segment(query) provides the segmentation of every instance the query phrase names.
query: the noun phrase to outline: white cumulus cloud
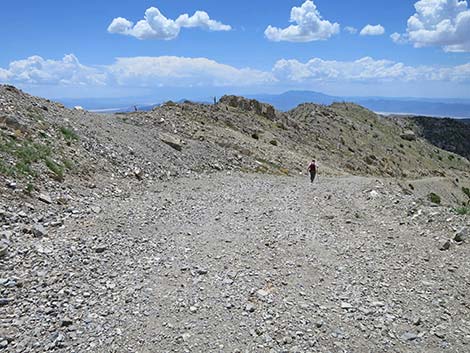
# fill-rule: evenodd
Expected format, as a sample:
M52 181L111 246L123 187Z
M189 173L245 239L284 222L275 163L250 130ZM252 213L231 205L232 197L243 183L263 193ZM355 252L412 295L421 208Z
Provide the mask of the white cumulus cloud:
M406 33L401 36L405 38L417 48L431 46L437 46L442 47L444 51L451 52L470 52L470 11L467 1L451 0L422 0L416 2L414 6L417 12L408 19Z
M182 14L175 20L169 19L162 14L158 8L151 7L146 10L144 19L139 21L134 25L134 23L122 17L115 18L108 27L108 33L128 35L142 40L149 39L172 40L178 36L182 28L203 28L210 31L227 31L231 30L231 26L222 23L211 19L207 13L203 11L196 11L191 17L187 14Z
M470 63L462 65L450 67L416 66L409 66L402 63L389 60L377 60L370 57L365 57L358 60L352 61L343 61L325 60L318 58L314 58L304 63L294 59L290 60L283 59L276 62L273 69L274 76L281 82L294 82L298 83L307 82L363 82L367 83L380 82L441 81L470 82Z
M264 32L267 38L272 41L306 42L321 40L325 40L336 34L338 34L340 30L340 25L337 23L331 23L330 21L322 19L321 15L313 1L307 0L299 7L293 7L291 11L290 22L297 23L284 28L280 28L269 25Z
M54 60L44 59L39 56L32 56L25 59L14 61L10 63L8 69L0 69L0 81L15 83L44 84L48 85L52 84L59 85L104 85L106 80L106 75L100 70L82 65L72 53L64 56L61 60Z
M240 69L205 58L190 58L170 56L162 56L160 57L138 57L118 58L115 63L107 67L108 72L118 85L129 86L217 86L249 86L272 83L275 80L271 73L245 68Z
M363 36L376 36L383 35L385 32L385 28L381 25L380 24L376 25L372 25L368 24L360 31L360 35Z

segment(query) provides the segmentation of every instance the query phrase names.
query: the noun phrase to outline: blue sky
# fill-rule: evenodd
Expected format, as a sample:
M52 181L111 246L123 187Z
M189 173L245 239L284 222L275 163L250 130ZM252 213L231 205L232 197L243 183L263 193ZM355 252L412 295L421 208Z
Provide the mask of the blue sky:
M249 1L225 2L213 0L158 0L110 1L70 0L66 2L53 0L18 0L5 2L0 13L2 48L0 54L0 82L13 84L31 93L48 97L77 97L146 96L158 98L195 98L226 93L274 93L294 89L309 89L337 95L366 95L470 98L470 9L466 1L450 0L427 0L413 1L379 0Z

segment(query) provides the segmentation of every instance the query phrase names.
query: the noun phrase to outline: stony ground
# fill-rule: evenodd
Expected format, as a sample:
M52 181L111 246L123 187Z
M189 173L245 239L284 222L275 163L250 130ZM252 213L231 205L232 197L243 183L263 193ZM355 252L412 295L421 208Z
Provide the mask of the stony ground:
M0 258L0 350L7 352L431 352L470 352L470 246L468 238L462 243L451 240L462 227L470 225L468 217L455 215L446 207L436 207L411 195L406 195L396 182L386 179L350 177L320 178L312 185L304 178L220 172L208 176L202 175L165 182L131 182L102 185L86 191L66 206L58 206L53 196L52 204L12 206L0 204L3 236L10 231L11 244L7 254Z

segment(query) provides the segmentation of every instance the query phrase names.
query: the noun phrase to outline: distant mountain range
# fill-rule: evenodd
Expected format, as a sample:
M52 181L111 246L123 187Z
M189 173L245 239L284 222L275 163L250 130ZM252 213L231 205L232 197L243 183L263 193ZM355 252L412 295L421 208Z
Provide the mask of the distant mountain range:
M329 105L335 102L352 102L358 104L378 113L391 114L420 115L440 117L470 118L470 99L445 99L411 98L367 97L348 97L332 96L313 91L289 91L281 94L260 94L246 95L247 98L253 99L273 105L277 110L286 111L293 109L303 103L312 103ZM68 107L81 106L86 109L101 112L129 112L135 110L134 105L139 110L149 111L163 102L152 102L152 99L148 97L143 98L133 97L127 98L115 98L67 99L57 99ZM205 98L192 100L199 103L211 103L213 99ZM182 99L177 102L181 102L186 99Z
M461 118L466 117L470 118L470 100L460 99L439 99L417 98L396 98L374 97L343 97L326 95L322 93L311 91L290 91L276 95L263 94L259 95L250 95L247 97L271 104L280 110L287 111L294 108L300 104L309 102L328 105L332 103L346 101L358 104L376 112L385 113L419 115L425 115L441 117L454 117Z

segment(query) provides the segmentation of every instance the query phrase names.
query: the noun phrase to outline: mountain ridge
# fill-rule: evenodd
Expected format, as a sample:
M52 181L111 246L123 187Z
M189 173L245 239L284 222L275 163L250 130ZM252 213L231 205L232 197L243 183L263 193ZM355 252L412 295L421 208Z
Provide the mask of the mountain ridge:
M311 103L328 105L337 102L351 102L361 105L378 113L389 114L414 115L421 115L437 117L470 118L470 99L432 98L400 97L382 97L334 96L315 91L303 90L292 90L277 94L249 94L245 97L273 105L277 110L288 111L303 103ZM93 111L106 113L121 112L131 112L136 109L148 111L166 102L162 100L151 103L152 99L148 97L127 97L123 98L91 98L73 99L69 98L56 100L70 108L80 106ZM179 99L175 101L181 103L186 100L201 103L213 103L213 98Z
M64 137L70 145L75 141L70 136L69 130L86 139L93 138L94 142L86 146L103 145L101 138L113 140L118 136L147 155L149 159L160 159L173 169L181 162L170 158L171 154L151 158L152 151L137 145L130 136L139 130L143 140L156 141L165 144L159 136L162 133L176 135L176 140L188 140L195 148L187 151L192 155L196 150L204 148L218 156L213 163L196 154L194 168L210 170L213 164L227 164L220 153L226 154L227 148L233 155L229 162L247 169L285 170L302 171L299 167L314 153L333 173L352 172L367 175L381 175L410 177L424 175L440 175L439 170L451 170L459 166L456 157L453 165L446 157L442 162L433 151L432 144L428 145L417 137L411 141L404 141L401 134L416 127L410 120L402 119L395 121L383 118L358 105L350 103L334 103L329 106L305 103L287 112L276 111L273 106L251 99L234 96L223 96L216 105L186 102L180 103L167 102L147 112L137 112L115 115L96 115L79 109L69 110L62 105L28 95L11 86L1 86L1 91L9 111L16 111L15 118L6 113L33 138L46 134L57 136L49 142L63 144ZM117 144L101 160L104 164L117 162L111 151L119 150L124 157L129 154L127 145ZM131 155L119 162L124 166L136 158ZM153 169L164 176L163 165ZM48 134L43 126L56 127ZM83 150L84 157L97 150ZM4 135L4 142L12 137ZM28 141L28 137L22 137L20 141ZM105 130L115 131L115 136ZM97 141L97 133L103 135ZM66 145L60 150L69 150ZM144 130L138 126L148 126Z

